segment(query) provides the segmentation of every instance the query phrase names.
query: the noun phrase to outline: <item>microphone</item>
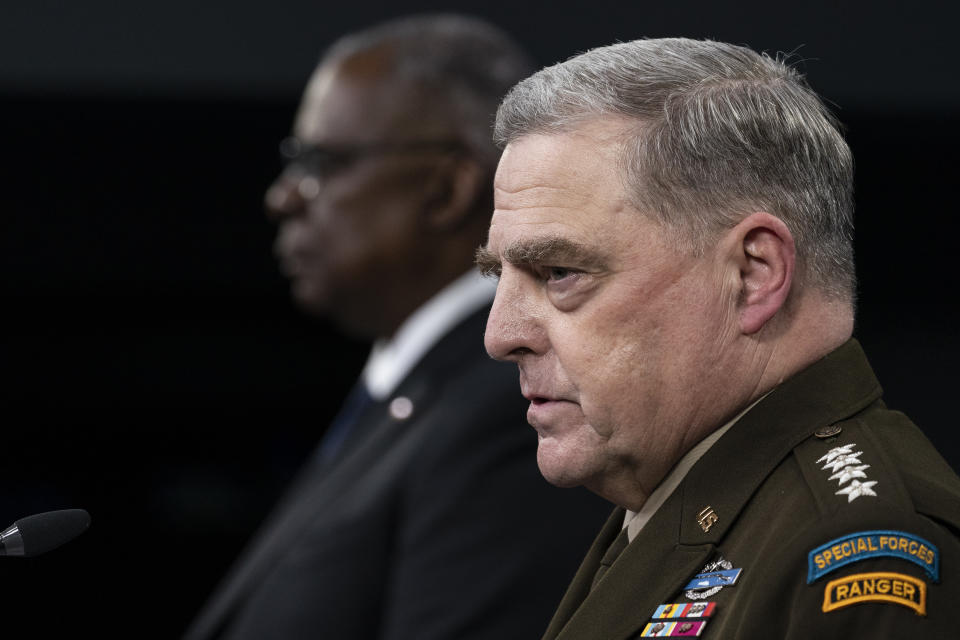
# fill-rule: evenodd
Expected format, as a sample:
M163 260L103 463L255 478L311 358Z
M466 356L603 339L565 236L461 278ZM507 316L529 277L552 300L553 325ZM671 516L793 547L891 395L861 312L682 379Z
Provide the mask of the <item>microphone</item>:
M87 529L90 523L90 515L83 509L67 509L41 513L25 517L18 520L0 534L0 556L32 557L48 552L77 537Z

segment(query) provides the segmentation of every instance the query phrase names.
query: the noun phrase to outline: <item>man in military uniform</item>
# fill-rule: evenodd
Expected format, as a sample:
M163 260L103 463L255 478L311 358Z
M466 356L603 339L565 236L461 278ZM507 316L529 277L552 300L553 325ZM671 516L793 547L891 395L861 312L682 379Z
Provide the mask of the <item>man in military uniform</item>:
M599 48L539 72L513 88L497 112L496 137L505 148L495 180L495 213L477 264L500 279L484 340L491 356L518 364L522 394L530 401L527 418L539 435L538 464L545 478L560 486L583 485L618 505L582 563L544 637L613 640L652 636L711 636L721 638L955 637L952 607L960 594L960 481L907 417L887 409L865 355L853 336L855 278L852 250L852 157L830 113L793 68L745 48L707 41L666 39L637 41Z

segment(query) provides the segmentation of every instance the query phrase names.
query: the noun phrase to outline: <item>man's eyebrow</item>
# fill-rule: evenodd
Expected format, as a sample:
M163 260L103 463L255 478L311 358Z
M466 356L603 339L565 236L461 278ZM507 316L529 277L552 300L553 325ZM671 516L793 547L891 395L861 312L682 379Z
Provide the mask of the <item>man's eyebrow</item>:
M591 268L605 268L605 258L592 248L563 237L547 237L514 243L503 250L503 260L515 265L539 265L543 264L559 266L573 265ZM483 245L476 252L475 261L482 274L489 276L499 276L502 268L501 258Z
M502 265L498 256L491 251L485 246L481 246L477 248L475 255L475 263L482 275L486 277L499 277L502 270Z

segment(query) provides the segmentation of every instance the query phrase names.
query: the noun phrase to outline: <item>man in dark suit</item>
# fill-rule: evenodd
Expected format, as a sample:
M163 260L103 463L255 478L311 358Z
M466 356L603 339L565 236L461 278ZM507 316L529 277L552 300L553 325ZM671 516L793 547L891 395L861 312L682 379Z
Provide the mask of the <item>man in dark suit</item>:
M346 332L375 341L366 369L309 464L187 633L186 638L240 638L435 639L531 637L541 633L581 554L607 509L589 493L568 496L545 483L531 461L536 439L527 426L512 367L492 361L483 350L482 332L495 286L472 269L473 251L483 240L492 205L491 182L498 155L489 134L495 108L506 89L531 71L527 57L503 32L478 20L453 16L431 16L393 21L342 39L329 50L309 82L290 137L281 146L289 165L266 194L267 208L280 227L275 247L297 302L307 310L333 318Z
M887 409L865 355L853 338L855 277L852 250L852 156L828 110L793 68L745 48L708 41L642 40L599 48L541 71L512 89L497 112L496 136L505 147L495 180L495 207L487 245L477 253L480 266L500 279L485 338L491 356L518 364L530 422L539 433L538 464L547 479L561 486L584 485L617 505L566 593L544 638L567 640L615 640L659 636L710 636L718 638L957 637L953 609L960 590L960 481L917 428L903 415Z

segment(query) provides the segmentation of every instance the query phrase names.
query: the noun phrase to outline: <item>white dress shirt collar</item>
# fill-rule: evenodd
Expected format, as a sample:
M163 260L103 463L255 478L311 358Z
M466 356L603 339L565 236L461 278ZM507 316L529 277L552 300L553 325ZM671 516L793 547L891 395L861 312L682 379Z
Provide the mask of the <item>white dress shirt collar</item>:
M460 322L492 300L496 289L496 281L482 276L473 268L441 290L409 316L390 339L376 340L361 377L374 400L384 400L390 395L427 352L447 333Z

